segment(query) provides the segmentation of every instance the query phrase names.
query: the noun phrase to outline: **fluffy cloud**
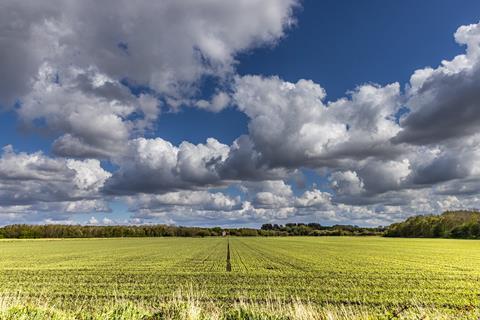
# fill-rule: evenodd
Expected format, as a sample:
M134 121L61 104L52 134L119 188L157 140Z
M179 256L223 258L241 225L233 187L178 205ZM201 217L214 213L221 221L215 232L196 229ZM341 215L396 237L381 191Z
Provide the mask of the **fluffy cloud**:
M138 98L131 95L128 90L117 82L93 71L84 71L74 68L70 68L60 77L51 65L45 63L40 69L30 92L23 97L22 104L18 111L21 120L30 125L40 122L35 128L55 134L63 134L52 144L56 155L80 157L96 157L105 158L120 153L135 128L143 128L147 126L146 122L154 121L158 112L156 100L147 95L142 95ZM144 117L140 122L130 121L126 118L135 112L143 113ZM83 90L78 89L83 86Z
M324 90L318 85L311 81L301 80L296 84L285 82L276 77L268 78L263 78L259 76L246 76L236 79L234 99L240 110L245 112L250 119L249 126L249 135L255 149L261 153L263 161L272 166L290 166L294 167L307 162L316 156L326 151L329 143L345 140L347 134L346 125L333 120L322 101L325 96Z
M198 101L195 105L200 108L208 110L214 112L218 112L222 110L228 106L230 102L230 97L227 92L220 91L215 94L211 99L211 101L201 100Z
M171 210L177 207L187 207L202 211L228 211L240 208L240 199L227 196L221 192L211 193L207 191L181 191L179 192L172 192L160 195L148 195L144 194L136 197L131 197L129 200L131 210L136 211L141 209L156 210Z
M218 167L224 162L228 155L229 149L227 145L222 144L215 139L209 138L205 144L194 145L185 141L179 146L177 167L180 177L185 181L201 184L212 184L217 183L221 179L218 172Z
M45 211L52 210L56 207L62 212L72 212L96 210L105 212L108 208L100 197L99 190L111 175L101 168L98 160L86 160L82 161L69 159L56 159L47 157L39 152L31 154L23 153L15 153L11 146L6 146L3 150L0 160L0 200L3 206L19 206L32 205L39 210Z
M220 168L221 174L225 179L234 180L263 181L261 180L279 180L285 177L289 170L282 167L275 167L271 166L263 160L263 155L257 150L255 145L251 138L247 135L243 135L234 141L230 148L228 156Z
M222 181L217 169L225 159L229 151L229 147L212 138L208 139L206 144L194 145L185 141L178 147L160 138L152 139L139 138L129 142L127 150L122 156L115 159L120 168L107 183L106 190L111 193L124 194L130 194L139 192L148 193L163 193L176 190L222 184Z
M304 194L299 197L295 199L294 205L298 208L312 208L317 210L321 209L325 210L326 208L331 209L331 194L316 189L312 190L307 190Z
M207 139L206 143L194 145L188 142L182 142L178 147L160 138L152 139L139 138L129 141L125 152L114 158L114 162L119 166L119 170L114 173L112 178L106 184L105 191L112 194L163 193L179 190L190 190L215 186L223 186L233 181L282 179L286 175L286 171L281 168L269 168L265 166L258 166L257 160L251 150L239 150L245 137L241 137L230 147L212 138Z
M364 182L359 178L356 172L352 171L347 171L343 172L334 172L330 177L331 187L335 190L336 194L341 195L358 195L365 192L364 186Z
M360 159L372 156L387 157L399 151L388 141L398 133L399 128L395 121L394 115L399 107L399 84L394 84L384 87L365 85L358 88L351 94L351 98L329 103L323 101L326 95L325 91L317 84L309 80L300 80L296 83L285 82L277 77L264 78L259 76L247 76L236 79L234 99L241 111L245 112L250 119L249 128L249 136L253 144L253 148L262 155L262 161L273 167L319 167L341 162L345 159Z
M404 158L409 155L407 154L395 160L381 161L368 159L370 160L359 162L356 167L358 172L362 178L363 183L366 190L372 193L380 193L391 190L396 190L404 186L411 173L411 166L409 158Z
M48 3L39 3L35 1L28 1L20 3L13 1L3 1L0 5L0 28L1 32L0 45L2 48L0 55L0 68L1 72L0 81L0 106L10 106L28 91L28 87L32 77L37 74L39 67L42 63L43 57L48 57L57 46L54 42L50 49L45 43L49 41L48 36L39 30L40 25L49 28L48 21L51 19L60 19L60 12L57 6L58 2L51 1Z
M317 219L316 215L322 216L331 215L333 208L329 194L318 190L307 191L299 197L295 197L290 187L281 181L268 181L270 182L247 183L241 187L247 195L232 197L219 192L213 193L205 191L186 191L172 192L160 195L150 195L146 194L128 197L129 209L134 212L135 223L146 223L153 221L176 224L195 224L214 223L218 225L251 224L257 224L261 222L284 221L295 216L305 216L305 219Z
M89 0L80 2L49 0L40 4L35 1L16 1L6 0L0 5L2 34L0 46L8 50L2 50L0 85L0 104L10 104L30 90L30 81L44 62L51 63L58 72L71 65L84 70L93 67L110 78L117 80L125 78L134 83L148 86L158 92L177 98L190 94L195 83L203 76L223 76L232 71L237 53L256 46L273 44L284 35L284 29L293 23L292 8L298 4L295 0L239 1L186 1L180 2L171 0L158 2L140 1L134 4L127 0L98 2Z
M98 160L86 160L82 161L70 159L60 159L50 158L39 152L30 154L24 153L16 153L10 145L3 148L0 160L0 218L2 224L13 223L74 223L71 218L74 213L111 212L107 199L101 195L99 191L111 174L102 169Z
M308 190L299 196L295 196L290 185L280 180L252 182L243 182L236 185L242 194L234 197L221 192L211 192L205 190L197 191L178 191L165 193L160 195L144 194L129 196L127 200L130 211L135 212L136 223L147 223L151 221L160 221L166 223L188 224L197 223L201 224L213 221L220 225L247 224L256 224L260 222L281 221L297 216L303 216L307 219L317 219L319 215L324 217L332 214L334 207L331 201L331 194L315 189Z
M272 208L270 209L279 208L290 207L293 199L293 192L290 186L281 180L276 180L270 181L266 181L258 182L248 182L243 184L243 189L247 194L251 201L254 206L258 208Z
M458 56L450 61L444 61L437 69L427 68L418 70L412 75L407 93L408 97L407 105L411 111L402 121L402 130L395 139L396 142L405 142L413 144L432 144L467 136L477 133L480 122L480 63L480 23L460 27L455 34L455 39L459 44L466 45L466 53Z

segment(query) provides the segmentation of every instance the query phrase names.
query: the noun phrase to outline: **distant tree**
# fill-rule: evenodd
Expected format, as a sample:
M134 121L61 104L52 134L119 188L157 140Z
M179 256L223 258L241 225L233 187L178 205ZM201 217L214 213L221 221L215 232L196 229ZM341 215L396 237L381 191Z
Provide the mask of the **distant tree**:
M272 230L274 229L272 224L264 224L261 226L261 230Z

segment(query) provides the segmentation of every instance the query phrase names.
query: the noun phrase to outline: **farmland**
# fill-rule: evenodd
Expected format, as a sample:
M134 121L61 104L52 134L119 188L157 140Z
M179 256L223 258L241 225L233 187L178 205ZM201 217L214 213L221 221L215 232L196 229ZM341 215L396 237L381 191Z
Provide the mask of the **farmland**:
M238 310L246 306L255 307L261 316L277 311L283 306L292 306L286 314L300 305L314 313L327 315L330 311L348 318L355 312L359 318L399 318L419 315L423 312L434 318L440 315L453 318L478 318L480 302L480 240L416 239L392 239L376 237L333 237L311 238L302 237L248 238L233 237L228 238L139 238L40 240L0 240L0 296L1 317L6 318L19 305L30 305L62 312L62 317L78 318L82 316L98 315L114 305L133 307L134 318L141 314L150 316L172 304L194 304L199 318L210 312L220 315L225 310ZM227 242L230 242L231 272L226 271ZM155 319L169 318L163 313Z

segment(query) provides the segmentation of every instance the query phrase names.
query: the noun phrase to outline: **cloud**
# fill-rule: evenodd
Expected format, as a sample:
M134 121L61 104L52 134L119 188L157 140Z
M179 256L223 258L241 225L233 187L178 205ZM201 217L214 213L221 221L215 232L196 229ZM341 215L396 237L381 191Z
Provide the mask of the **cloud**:
M49 158L39 151L33 154L21 153L16 153L11 146L4 147L0 159L0 200L2 207L15 206L31 206L24 209L30 210L35 209L41 211L80 212L93 211L109 211L99 192L106 180L110 177L110 173L102 169L98 160L81 160Z
M88 220L88 224L91 225L98 225L99 221L94 217L93 216Z
M304 194L297 198L295 200L294 204L296 208L301 208L305 209L308 208L312 208L317 210L321 209L325 210L327 209L331 209L331 194L327 193L328 192L323 192L317 189L307 190Z
M395 122L394 115L399 107L399 84L394 84L383 87L372 85L361 86L351 93L351 97L328 103L324 102L326 94L321 86L309 80L300 80L296 83L283 81L277 77L244 76L236 78L234 98L239 109L247 114L250 119L249 126L249 136L255 150L262 155L261 161L272 167L317 167L326 166L347 159L360 159L372 156L387 157L399 152L389 141L400 130Z
M215 139L209 138L205 144L194 145L188 142L183 142L179 147L177 167L176 168L182 180L189 182L200 184L216 184L221 178L218 172L219 166L224 162L228 155L229 147L219 142Z
M466 53L457 56L451 61L443 61L437 69L427 68L418 70L412 75L407 93L407 105L411 112L401 120L402 130L393 140L398 143L407 143L420 145L441 143L451 139L457 139L477 133L480 122L480 45L480 23L460 27L455 34L455 39L458 43L466 46Z
M268 181L254 182L247 182L242 185L251 199L251 204L257 208L268 208L272 209L279 208L290 207L293 200L293 192L290 185L281 180L266 180Z
M245 144L242 136L230 147L212 138L207 139L206 144L194 144L187 142L182 142L178 147L160 138L152 139L140 138L129 141L125 152L114 159L119 168L105 186L105 192L110 194L127 195L138 193L164 193L181 190L191 190L202 188L224 186L233 181L278 179L286 174L286 170L258 166L250 150L238 149Z
M121 194L133 194L138 192L147 193L164 193L177 190L219 185L223 183L218 169L228 156L229 147L212 138L208 139L206 144L194 145L188 142L183 142L177 147L160 138L152 139L139 138L129 142L126 152L114 160L120 168L108 182L105 188L107 192Z
M324 214L333 208L330 194L315 189L307 191L299 197L294 195L290 186L282 181L263 181L259 182L244 182L238 185L243 194L233 197L221 192L197 191L183 191L171 192L160 195L145 194L129 196L127 201L131 211L135 212L134 216L138 223L146 223L156 221L180 224L211 223L219 225L247 224L273 221L284 221L289 218L301 215L309 217L319 214Z
M129 197L130 208L134 213L133 218L136 224L152 223L162 223L186 225L219 225L223 226L238 225L250 225L255 226L261 223L284 223L289 221L306 222L316 221L332 223L354 223L373 226L384 225L403 219L414 213L428 213L438 210L449 208L464 208L468 205L460 201L455 197L450 197L450 201L446 201L445 197L436 195L423 191L410 191L410 202L389 202L386 198L394 199L396 195L383 196L383 205L379 198L377 203L358 205L353 205L334 202L331 194L314 188L306 191L300 195L276 193L277 189L271 189L263 183L249 183L250 187L245 187L245 191L248 195L242 199L236 198L231 206L232 198L220 193L210 193L202 191L182 191L157 196L153 195L146 195ZM267 199L274 197L282 200L273 202L249 201L249 197L255 198L262 197L265 192ZM281 182L272 182L269 186L277 186L287 191L290 187ZM468 203L472 203L476 199L471 199ZM402 201L407 198L403 194Z
M137 110L133 104L146 105L144 95L138 99L130 95L127 89L122 87L116 82L104 77L98 79L100 75L94 72L86 72L70 68L63 78L57 79L57 74L51 65L44 64L40 69L31 91L23 97L22 104L18 111L21 120L28 125L35 127L35 123L41 122L39 129L54 134L63 134L53 143L53 149L57 155L65 156L106 158L122 151L122 147L130 137L130 128L136 126L133 122L127 121L127 117ZM106 99L93 90L110 86L109 90L117 92ZM88 83L90 92L78 90L78 82Z
M200 211L228 211L238 209L241 205L239 197L231 197L219 192L213 193L206 191L181 191L177 192L172 192L160 195L150 195L144 194L134 197L130 197L129 200L130 210L137 211L141 209L156 210L175 210L176 207L186 207Z
M375 160L369 159L366 161L362 161L357 165L357 170L363 181L366 190L372 193L380 193L391 190L397 190L405 186L412 171L411 168L411 164L407 154L406 154L395 160Z
M274 180L278 180L284 178L287 174L289 170L282 167L273 167L263 161L263 156L256 148L251 138L246 135L242 135L233 142L231 146L227 157L219 169L221 176L228 180L246 180L251 181Z
M26 1L21 3L14 1L3 1L0 5L0 31L1 29L0 46L2 49L0 53L0 70L2 71L0 77L0 106L6 107L14 104L23 94L27 92L32 76L36 75L42 62L42 57L46 57L50 55L55 44L51 47L45 46L45 42L50 40L47 35L40 31L40 27L50 28L48 24L49 19L60 19L60 12L56 6L58 1L53 1L41 3L34 1Z
M331 174L330 178L330 184L331 188L335 190L336 194L341 195L357 195L361 194L365 191L364 186L364 182L359 178L357 173L351 170L343 172L335 172Z
M105 216L102 220L102 225L112 225L116 223L113 220L106 217Z
M212 112L218 112L226 108L230 103L230 97L227 92L220 91L215 94L211 99L211 101L201 100L199 100L196 104L197 107L208 110Z
M238 53L258 46L275 44L284 34L284 30L293 24L292 9L299 4L295 0L237 1L177 1L171 0L154 3L142 0L133 4L127 0L98 2L89 0L80 2L49 0L39 4L34 1L19 1L6 0L1 5L2 36L0 46L7 50L2 50L0 85L0 104L8 105L29 91L30 81L43 63L50 63L60 73L69 65L84 70L93 67L110 78L117 80L126 78L133 83L147 86L158 92L178 99L193 92L196 82L204 76L222 77L232 71L236 62L235 57Z

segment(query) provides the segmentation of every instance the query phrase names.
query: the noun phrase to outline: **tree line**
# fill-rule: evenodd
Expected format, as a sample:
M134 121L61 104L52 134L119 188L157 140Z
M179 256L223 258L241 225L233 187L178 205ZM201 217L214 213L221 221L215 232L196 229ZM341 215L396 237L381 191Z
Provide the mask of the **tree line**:
M94 226L72 225L30 225L24 224L10 225L0 228L0 238L101 238L124 237L198 237L221 236L229 235L234 236L312 236L377 235L383 232L383 228L361 228L357 226L343 226L339 225L330 227L325 226L315 223L306 224L298 223L290 223L285 225L271 224L264 224L261 229L245 228L223 228L217 227L209 228L160 225L124 226Z
M366 227L361 227L354 225L342 225L324 226L318 223L288 223L284 225L272 224L263 224L261 228L262 231L270 232L276 235L295 236L365 236L382 235L385 230L382 226L370 228Z
M324 226L318 223L288 223L284 225L276 224L263 224L260 229L248 228L228 228L214 227L210 228L175 226L166 225L116 226L51 225L31 225L21 224L4 226L0 228L0 238L101 238L124 237L210 237L230 235L235 236L369 236L382 235L388 237L435 238L449 238L480 239L480 212L476 210L468 211L447 211L440 215L427 215L411 217L402 222L393 224L387 227L361 227L354 225L342 225Z
M428 215L411 217L402 222L393 224L388 227L385 233L385 237L400 237L423 238L448 238L471 239L480 239L480 212L477 210L471 210L469 211L447 211L440 215Z

